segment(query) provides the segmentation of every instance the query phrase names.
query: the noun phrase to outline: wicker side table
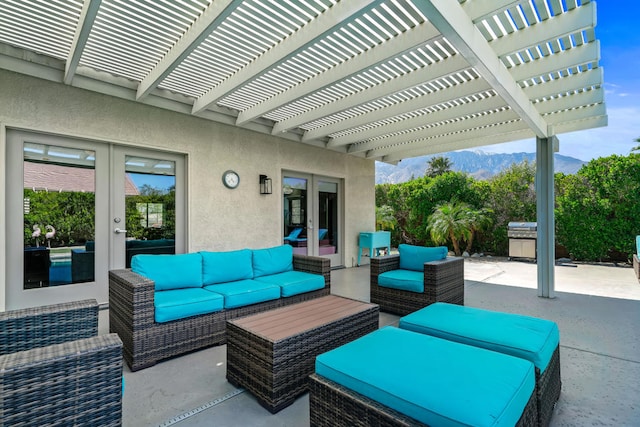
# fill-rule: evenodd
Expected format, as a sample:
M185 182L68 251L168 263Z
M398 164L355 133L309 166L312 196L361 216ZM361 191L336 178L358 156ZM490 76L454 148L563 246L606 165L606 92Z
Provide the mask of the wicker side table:
M375 305L331 295L234 320L227 321L227 380L234 385L246 388L256 397L259 403L274 414L294 402L297 397L308 390L308 376L314 372L316 356L353 340L377 329L379 320L379 307Z

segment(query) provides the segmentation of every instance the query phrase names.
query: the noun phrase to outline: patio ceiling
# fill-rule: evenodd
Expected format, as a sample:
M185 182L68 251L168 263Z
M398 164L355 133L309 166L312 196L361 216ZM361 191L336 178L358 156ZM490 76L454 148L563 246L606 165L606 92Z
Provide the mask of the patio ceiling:
M596 3L586 0L87 0L0 0L0 68L261 132L362 157L391 162L410 157L536 137L545 137L607 125L599 42L595 37Z

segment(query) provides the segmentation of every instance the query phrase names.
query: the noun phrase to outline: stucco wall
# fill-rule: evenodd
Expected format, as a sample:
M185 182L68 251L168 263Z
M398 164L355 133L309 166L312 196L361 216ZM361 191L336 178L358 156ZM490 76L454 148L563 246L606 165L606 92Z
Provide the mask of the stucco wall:
M375 223L374 194L374 162L271 136L72 87L6 71L0 71L0 123L6 126L98 140L108 142L183 153L187 154L189 252L205 249L226 250L247 247L264 247L281 244L281 171L289 170L340 178L344 178L345 224L345 265L350 267L357 252L357 236L360 231L371 230ZM225 189L220 177L227 168L237 171L241 178L241 185L235 190ZM265 174L273 179L273 195L260 196L258 188L258 174ZM0 159L4 170L4 149ZM0 216L1 226L4 231L4 217ZM4 206L4 192L0 206ZM0 286L4 290L4 281Z

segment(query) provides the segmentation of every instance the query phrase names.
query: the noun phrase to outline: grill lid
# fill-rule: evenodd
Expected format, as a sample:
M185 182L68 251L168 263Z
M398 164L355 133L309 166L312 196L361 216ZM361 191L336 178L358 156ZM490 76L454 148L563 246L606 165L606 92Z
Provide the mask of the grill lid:
M533 231L537 230L537 222L509 222L508 225L508 229L513 231L517 230L524 231Z

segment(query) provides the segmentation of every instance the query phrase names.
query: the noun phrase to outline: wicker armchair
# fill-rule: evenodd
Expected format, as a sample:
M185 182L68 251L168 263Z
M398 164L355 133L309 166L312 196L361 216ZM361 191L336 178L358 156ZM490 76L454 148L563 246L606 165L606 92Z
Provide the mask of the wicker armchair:
M371 258L370 271L370 302L379 305L381 311L402 315L411 313L436 302L445 302L464 305L464 259L450 257L440 260L424 263L424 292L420 293L380 286L378 284L378 276L382 273L400 268L400 255L387 255L389 256L375 257Z
M0 412L3 425L38 426L46 425L101 426L120 426L122 421L122 343L116 334L97 336L98 324L98 304L94 299L0 313Z

